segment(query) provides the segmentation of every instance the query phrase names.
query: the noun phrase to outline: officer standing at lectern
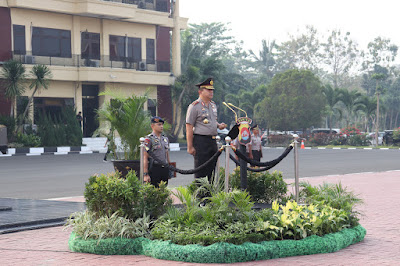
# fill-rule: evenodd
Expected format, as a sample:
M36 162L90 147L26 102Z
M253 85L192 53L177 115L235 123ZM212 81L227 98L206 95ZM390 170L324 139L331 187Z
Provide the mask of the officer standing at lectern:
M161 118L156 116L151 118L151 123L152 133L146 136L145 141L145 149L152 152L152 156L159 161L165 164L170 163L169 152L169 141L167 137L163 134L163 130L164 120ZM144 152L144 181L149 182L157 188L162 180L168 184L169 174L169 168L153 160L153 158L149 156L147 152Z
M207 161L217 152L218 148L216 142L217 128L222 129L226 128L226 123L217 123L217 106L212 100L214 91L213 82L213 78L209 78L203 82L195 85L198 87L199 98L189 105L187 112L186 119L187 152L194 156L194 164L196 168ZM211 182L212 174L216 165L216 160L200 172L195 173L195 178L198 178L207 176L210 183Z

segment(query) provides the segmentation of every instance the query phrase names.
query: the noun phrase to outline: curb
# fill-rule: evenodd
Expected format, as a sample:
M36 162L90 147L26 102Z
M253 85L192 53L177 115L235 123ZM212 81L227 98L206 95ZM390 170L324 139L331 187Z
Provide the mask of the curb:
M308 150L312 149L325 150L331 149L332 150L369 150L400 150L400 148L376 148L368 147L362 148L350 147L346 148L338 147L306 147L303 149L308 149ZM263 148L270 149L284 149L287 147L265 147Z
M52 155L57 155L80 154L87 154L102 153L106 153L107 149L103 149L99 150L98 149L94 150L90 147L86 146L74 146L68 147L65 146L61 147L39 147L31 148L27 147L17 148L8 148L5 155L0 152L0 157L24 156L31 156ZM187 148L186 145L180 147L180 143L170 143L170 151L179 151Z
M0 154L0 157L23 156L29 156L52 155L56 155L79 154L84 154L101 153L98 151L93 151L90 147L82 146L72 146L70 147L41 147L31 148L27 147L17 148L8 148L7 153L5 154Z

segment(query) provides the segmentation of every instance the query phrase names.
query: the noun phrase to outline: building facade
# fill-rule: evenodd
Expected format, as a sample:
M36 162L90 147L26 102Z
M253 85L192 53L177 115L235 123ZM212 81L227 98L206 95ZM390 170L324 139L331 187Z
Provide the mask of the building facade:
M33 114L42 111L57 113L65 105L75 105L77 112L81 111L84 119L84 135L89 137L98 126L94 111L110 100L110 96L99 96L99 93L109 90L124 95L142 95L149 89L151 100L146 107L153 113L163 117L172 123L172 106L170 86L176 76L180 74L180 54L179 31L187 27L187 19L179 17L179 0L49 0L36 1L32 0L0 0L0 63L12 59L21 61L25 66L28 74L35 64L43 64L48 66L52 73L48 90L43 90L35 96L31 119L35 119ZM6 115L10 108L0 89L0 112ZM33 93L28 87L24 96L29 96Z

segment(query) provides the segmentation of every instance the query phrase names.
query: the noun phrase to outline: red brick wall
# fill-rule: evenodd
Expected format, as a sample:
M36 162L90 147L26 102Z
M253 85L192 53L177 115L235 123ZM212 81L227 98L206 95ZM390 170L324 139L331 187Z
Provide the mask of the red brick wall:
M11 22L10 11L8 8L0 7L0 61L7 61L11 59L11 53L12 49L11 44L11 27L12 29ZM0 115L10 115L11 102L4 98L4 93L5 89L2 85L2 82L0 82Z
M162 67L163 65L163 72L170 72L170 29L166 27L157 27L156 51L156 57L157 61L163 62ZM169 86L157 86L157 96L158 112L159 116L166 119L168 123L172 123L172 107L171 90Z
M0 7L0 37L1 35L0 42L0 61L6 61L10 59L11 59L11 53L12 49L11 44L11 30L12 26L11 24L10 9L2 7Z
M169 86L157 86L157 101L158 115L161 117L166 119L168 123L172 124L172 107L171 90Z

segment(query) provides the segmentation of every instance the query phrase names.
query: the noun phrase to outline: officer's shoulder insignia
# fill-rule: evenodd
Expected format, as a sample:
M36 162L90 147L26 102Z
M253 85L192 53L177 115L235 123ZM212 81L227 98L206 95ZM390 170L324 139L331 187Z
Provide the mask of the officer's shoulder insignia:
M144 144L147 151L150 149L150 144L151 142L150 135L147 135L144 141Z
M195 105L199 103L199 100L195 100L193 103L192 101L192 105Z
M214 104L215 104L215 102L211 100L211 103Z

